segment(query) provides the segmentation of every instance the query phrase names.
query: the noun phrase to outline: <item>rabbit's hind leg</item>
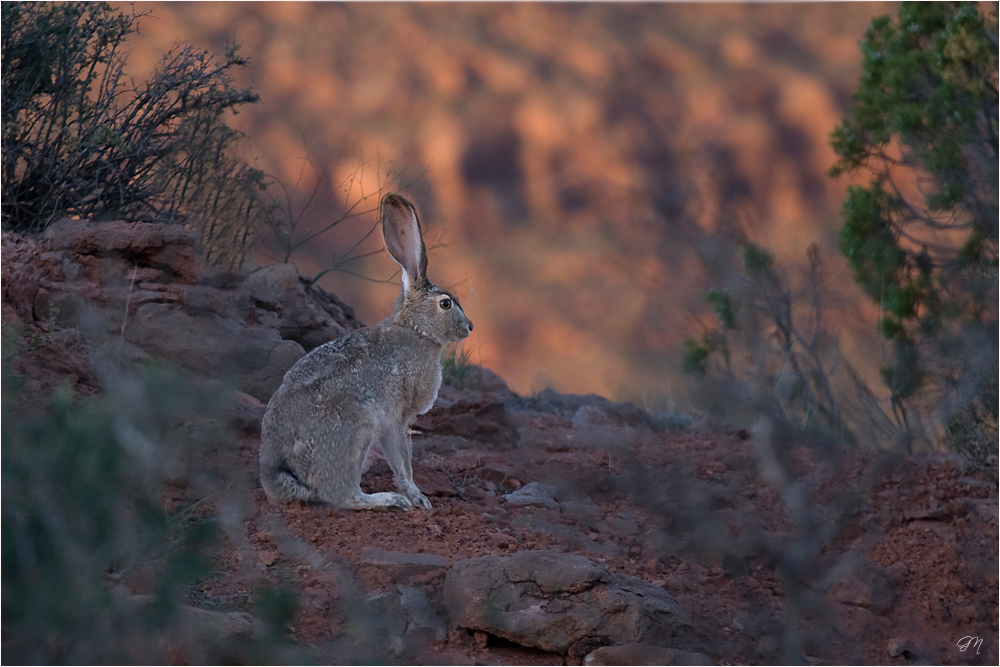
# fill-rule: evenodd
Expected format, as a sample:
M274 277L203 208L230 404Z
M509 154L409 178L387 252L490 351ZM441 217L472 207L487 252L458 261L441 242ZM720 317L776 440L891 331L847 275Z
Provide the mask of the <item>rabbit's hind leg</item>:
M317 500L315 490L305 485L302 481L292 470L286 461L282 460L277 468L270 472L270 478L262 477L262 483L268 496L286 502L290 501L311 502Z
M392 471L398 488L414 507L425 509L431 509L431 503L415 484L412 477L412 444L407 430L396 427L386 427L382 432L380 443L383 454L387 460Z
M362 491L360 484L364 464L372 445L376 444L377 427L371 422L361 425L346 433L339 433L343 446L331 448L335 455L328 458L319 495L327 503L344 509L361 510L412 510L412 503L403 494L388 492L367 494Z

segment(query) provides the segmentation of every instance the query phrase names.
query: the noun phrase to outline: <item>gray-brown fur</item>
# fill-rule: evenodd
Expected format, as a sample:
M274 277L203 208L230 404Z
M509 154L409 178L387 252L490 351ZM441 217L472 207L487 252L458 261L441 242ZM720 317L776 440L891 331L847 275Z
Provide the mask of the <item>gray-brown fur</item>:
M426 255L415 207L399 195L384 196L380 207L384 241L391 256L403 268L403 289L394 314L380 324L362 329L314 349L287 372L280 388L271 398L263 420L260 459L262 485L271 500L324 502L338 507L356 509L431 507L429 502L412 481L410 427L414 418L432 407L441 383L440 354L447 343L465 338L473 328L455 298L426 279ZM363 465L371 445L378 445L393 471L400 493L364 494L359 487Z

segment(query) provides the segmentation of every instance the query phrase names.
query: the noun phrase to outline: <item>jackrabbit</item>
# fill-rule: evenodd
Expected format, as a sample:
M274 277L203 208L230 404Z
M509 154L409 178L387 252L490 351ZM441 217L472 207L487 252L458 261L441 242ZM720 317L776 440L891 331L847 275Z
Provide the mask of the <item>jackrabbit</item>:
M260 456L261 482L270 499L280 501L325 502L343 509L391 509L430 508L430 503L412 480L410 426L414 418L432 408L442 381L441 354L446 344L466 338L474 328L454 296L432 284L426 277L427 257L416 210L406 198L390 193L381 200L380 215L386 249L402 269L402 290L393 314L380 324L356 331L318 347L297 362L285 375L281 386L271 398L263 418ZM372 445L378 445L388 462L400 493L389 492L366 494L359 488L363 464Z

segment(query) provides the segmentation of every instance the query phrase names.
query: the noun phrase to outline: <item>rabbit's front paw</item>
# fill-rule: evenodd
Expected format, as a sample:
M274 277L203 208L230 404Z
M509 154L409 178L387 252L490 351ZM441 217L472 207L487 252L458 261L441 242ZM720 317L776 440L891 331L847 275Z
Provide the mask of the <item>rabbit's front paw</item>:
M431 509L431 503L415 484L411 483L400 489L414 507L421 509Z
M427 497L423 493L418 492L415 496L410 497L410 502L411 500L413 506L420 509L431 509L431 504Z

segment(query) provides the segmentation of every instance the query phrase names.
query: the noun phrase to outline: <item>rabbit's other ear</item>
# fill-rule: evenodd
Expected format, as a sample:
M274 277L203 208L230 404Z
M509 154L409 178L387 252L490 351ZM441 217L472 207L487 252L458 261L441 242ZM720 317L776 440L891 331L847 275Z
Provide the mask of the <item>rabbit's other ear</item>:
M394 194L387 194L382 199L380 209L385 246L389 253L403 270L403 292L423 286L426 282L427 259L417 214L414 206L402 196Z

